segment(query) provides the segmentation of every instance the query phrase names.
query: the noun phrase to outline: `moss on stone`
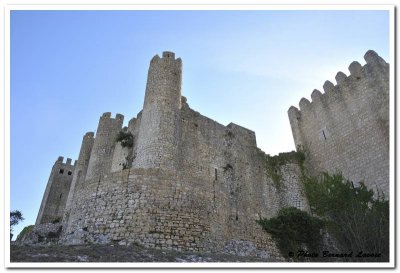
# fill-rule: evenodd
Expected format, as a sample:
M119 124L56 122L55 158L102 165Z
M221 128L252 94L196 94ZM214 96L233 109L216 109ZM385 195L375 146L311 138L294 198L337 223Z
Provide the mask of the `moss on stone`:
M275 156L265 155L265 163L267 174L270 176L274 183L277 189L280 189L281 185L282 185L281 180L282 177L280 171L280 166L282 166L289 163L293 163L297 164L302 168L303 165L305 160L305 154L303 151L299 150L300 151L293 151L285 153L279 153L279 154Z
M23 236L32 231L34 227L34 225L30 225L25 227L24 228L19 234L17 237L17 240L23 238Z

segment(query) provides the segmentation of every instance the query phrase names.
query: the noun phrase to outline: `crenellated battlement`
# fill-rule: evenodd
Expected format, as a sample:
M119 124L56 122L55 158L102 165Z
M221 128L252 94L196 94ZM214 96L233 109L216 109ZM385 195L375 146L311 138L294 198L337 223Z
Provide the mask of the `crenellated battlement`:
M163 58L168 58L175 59L175 53L168 51L164 51L162 54Z
M102 117L105 118L111 118L111 112L106 112L102 114Z
M294 140L296 147L304 147L309 151L312 165L316 172L325 171L334 172L341 171L347 178L357 182L364 180L369 187L374 188L378 185L387 195L389 175L388 177L389 113L389 65L376 52L369 50L364 56L366 63L363 67L357 60L353 62L348 66L349 76L340 71L335 76L336 84L326 81L323 85L323 92L316 89L311 92L311 102L306 98L302 98L299 102L299 108L292 106L287 110ZM380 160L384 157L388 160Z
M70 164L72 163L72 159L71 158L67 158L65 164L64 162L64 158L63 156L59 156L56 162L54 163L57 164L69 165L73 166L76 164L74 162L74 165Z
M357 88L354 86L365 84L364 80L374 80L370 77L376 77L377 73L371 73L371 71L377 71L382 73L388 65L377 53L370 49L364 56L366 63L363 67L359 62L355 61L350 64L348 68L350 73L349 76L340 71L335 75L336 85L330 81L326 81L323 85L324 94L315 88L311 94L311 102L306 98L303 97L299 102L299 109L293 106L288 110L289 117L293 116L294 111L292 107L296 108L300 113L295 113L296 119L303 114L312 111L318 111L321 106L325 107L331 103L336 103L339 97L355 96L354 92Z
M154 67L153 68L158 66L161 65L162 67L166 65L171 65L176 68L174 69L181 70L182 68L182 59L180 58L175 59L175 53L170 51L165 51L162 53L162 57L158 56L158 54L153 57L150 62L150 67Z
M117 113L114 119L113 117L112 119L111 114L113 113L109 112L106 112L102 114L101 119L107 119L122 120L123 122L124 118L124 115Z
M94 137L94 132L87 132L84 137L89 137L87 138Z

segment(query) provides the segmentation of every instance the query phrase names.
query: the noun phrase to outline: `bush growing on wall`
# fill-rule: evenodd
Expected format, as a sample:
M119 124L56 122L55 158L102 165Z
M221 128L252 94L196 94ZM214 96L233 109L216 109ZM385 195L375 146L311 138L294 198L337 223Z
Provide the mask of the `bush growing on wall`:
M129 148L133 147L133 136L131 132L128 132L120 131L117 137L116 141L121 143L121 146L124 147L129 147Z

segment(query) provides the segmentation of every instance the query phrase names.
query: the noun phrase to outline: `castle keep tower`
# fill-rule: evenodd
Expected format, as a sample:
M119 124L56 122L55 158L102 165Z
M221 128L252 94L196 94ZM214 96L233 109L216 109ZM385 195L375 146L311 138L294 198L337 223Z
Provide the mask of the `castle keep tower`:
M63 215L67 200L68 195L73 176L75 166L71 164L72 159L68 158L66 163L62 163L64 158L60 156L53 166L46 188L42 201L40 209L36 221L35 225L57 221L61 221Z
M338 71L336 76L337 86L327 80L323 86L325 93L315 90L311 93L312 103L303 97L299 102L300 110L293 106L288 111L289 118L296 147L301 146L305 148L310 158L310 166L316 172L327 171L331 173L340 172L348 179L356 183L362 181L371 189L383 191L388 198L389 190L389 65L371 49L365 55L366 65L362 66L357 61L349 65L350 76Z
M134 167L139 168L161 168L169 170L174 170L177 151L178 118L181 105L182 62L180 58L175 59L175 54L171 52L163 52L162 59L157 55L152 58L149 69L142 117L137 143L137 154L134 163Z

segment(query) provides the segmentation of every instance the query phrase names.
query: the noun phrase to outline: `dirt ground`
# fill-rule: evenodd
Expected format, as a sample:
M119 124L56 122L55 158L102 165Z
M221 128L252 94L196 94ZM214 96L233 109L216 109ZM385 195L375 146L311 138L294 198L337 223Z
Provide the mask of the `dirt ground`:
M23 246L11 245L10 253L11 257L11 262L36 262L40 263L53 262L160 262L183 263L190 263L225 262L275 262L270 259L262 259L258 257L244 257L226 254L204 253L199 253L181 252L170 250L162 250L146 248L138 245L125 246L113 245L89 245L67 246L56 245L48 246Z

